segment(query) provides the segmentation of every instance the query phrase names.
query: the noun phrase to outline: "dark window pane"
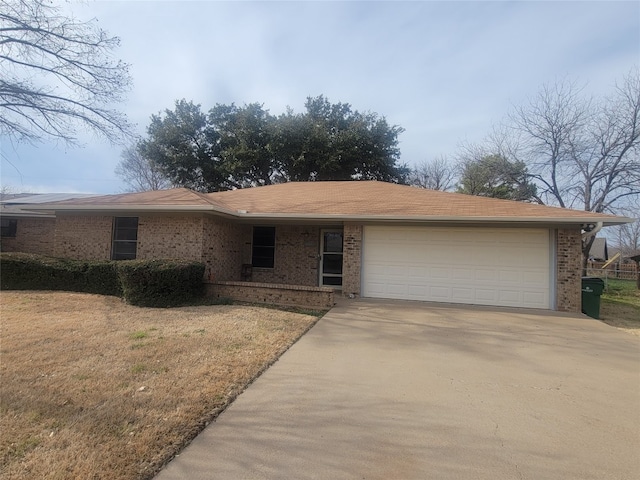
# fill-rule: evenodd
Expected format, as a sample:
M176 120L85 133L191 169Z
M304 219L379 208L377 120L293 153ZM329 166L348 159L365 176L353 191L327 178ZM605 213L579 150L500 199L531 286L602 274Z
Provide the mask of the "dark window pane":
M275 227L254 227L253 232L252 255L252 264L254 267L267 268L274 268L275 246Z
M339 253L343 251L343 236L342 232L324 232L324 252L330 252Z
M116 217L114 220L114 226L112 252L112 259L116 260L135 259L137 250L137 239L138 217Z
M341 286L342 284L342 277L335 277L323 276L323 285L336 286Z
M137 239L137 229L116 229L114 233L114 239L117 240L121 240L136 241Z
M261 246L275 246L275 227L254 227L253 238L253 244Z
M324 253L323 258L322 273L338 274L342 274L342 262L343 258L342 254L330 254Z
M137 230L138 224L138 217L115 217L115 223L116 229L124 228L135 229Z
M13 219L1 218L1 229L0 236L5 237L16 237L17 229L17 219Z
M113 260L132 259L136 259L136 246L137 246L135 242L115 242L113 248Z

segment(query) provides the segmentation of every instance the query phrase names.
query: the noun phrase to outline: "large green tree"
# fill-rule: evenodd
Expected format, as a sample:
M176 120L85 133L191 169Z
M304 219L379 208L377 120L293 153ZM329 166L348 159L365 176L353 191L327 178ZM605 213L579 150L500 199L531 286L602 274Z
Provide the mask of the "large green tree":
M345 103L332 104L323 96L306 99L305 112L297 114L290 110L279 116L274 116L260 104L254 103L243 106L217 104L206 115L199 106L185 100L176 101L175 108L153 116L147 130L148 136L139 142L138 151L145 158L152 159L163 171L170 183L202 191L213 191L261 185L285 181L353 180L370 179L405 183L408 170L399 164L398 135L403 131L402 127L389 125L385 119L374 113L360 113Z
M379 180L404 183L409 170L404 166L398 164L400 153L398 146L398 135L404 131L401 127L388 124L385 118L373 113L361 113L346 103L331 104L323 95L315 98L309 97L305 104L306 112L297 115L290 111L278 118L277 142L274 149L284 174L288 179L301 181L316 180L347 180L358 179Z
M487 155L477 159L470 159L463 162L461 174L457 191L466 194L513 200L522 201L533 201L536 197L536 186L529 182L526 164L518 161L512 162L500 155Z
M172 184L200 191L210 191L229 188L227 181L228 174L222 160L219 136L210 124L207 115L203 113L199 105L184 100L176 101L174 110L165 110L164 114L153 115L147 131L148 138L141 140L138 145L138 150L143 157L154 161L162 170Z
M218 139L220 156L227 176L227 186L238 188L261 185L268 185L278 178L279 165L274 161L273 146L273 141L275 133L275 118L257 102L240 107L233 105L223 105L219 104L210 110L208 120Z

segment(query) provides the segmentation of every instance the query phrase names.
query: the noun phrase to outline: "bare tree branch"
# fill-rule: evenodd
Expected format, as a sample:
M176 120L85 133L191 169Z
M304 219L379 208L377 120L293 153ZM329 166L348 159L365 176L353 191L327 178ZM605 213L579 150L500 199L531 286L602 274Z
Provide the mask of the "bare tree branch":
M419 164L413 169L409 175L409 184L422 188L436 190L446 191L451 189L455 185L456 179L456 167L449 162L444 156L440 156L431 161L425 161Z
M115 172L125 183L128 191L137 191L135 192L154 190L159 190L172 187L172 182L164 174L160 166L152 159L144 157L139 151L138 144L134 144L125 148L121 155L122 159L116 167Z
M485 144L477 148L497 152L512 161L522 161L527 165L531 178L538 187L538 202L597 212L615 212L624 204L636 204L640 195L640 70L636 67L629 72L610 96L599 101L584 96L581 89L575 83L564 81L545 86L525 105L515 107L504 124L495 129ZM583 245L583 253L587 254L589 245Z
M82 22L62 15L59 7L42 0L0 0L0 133L16 140L33 143L48 138L58 139L70 144L77 143L80 130L86 128L105 137L113 143L130 138L131 127L123 114L111 108L111 104L121 102L131 83L128 65L112 58L112 53L119 45L119 40L97 27L95 21Z

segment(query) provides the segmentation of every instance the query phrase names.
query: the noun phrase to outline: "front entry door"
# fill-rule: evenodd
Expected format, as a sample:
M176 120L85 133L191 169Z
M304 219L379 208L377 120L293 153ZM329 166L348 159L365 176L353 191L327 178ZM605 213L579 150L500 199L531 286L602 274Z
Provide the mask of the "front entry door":
M342 272L343 250L343 230L321 230L320 255L320 261L321 265L320 272L320 285L338 288L342 288Z

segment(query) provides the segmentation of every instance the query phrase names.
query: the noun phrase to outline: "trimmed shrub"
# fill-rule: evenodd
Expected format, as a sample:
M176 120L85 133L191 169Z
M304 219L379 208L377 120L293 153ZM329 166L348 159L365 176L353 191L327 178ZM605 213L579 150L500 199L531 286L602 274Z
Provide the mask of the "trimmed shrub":
M98 294L120 296L121 289L117 274L115 261L82 261L54 258L31 254L5 252L0 254L0 288L18 290L54 290L73 291Z
M200 298L204 295L203 277L205 269L204 264L198 262L175 260L133 260L118 262L117 267L119 280L121 285L124 298L129 304L150 307L168 307L188 304Z

